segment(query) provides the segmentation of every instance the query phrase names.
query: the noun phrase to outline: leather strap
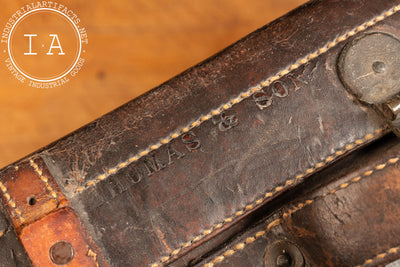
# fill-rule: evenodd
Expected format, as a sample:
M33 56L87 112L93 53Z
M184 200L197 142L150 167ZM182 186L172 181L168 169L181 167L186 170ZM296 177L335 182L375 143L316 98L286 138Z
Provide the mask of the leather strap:
M399 190L400 154L400 142L393 134L383 140L367 148L356 152L321 172L311 177L308 184L300 187L282 198L276 211L267 215L264 213L254 227L249 228L223 248L196 265L205 267L220 266L275 266L278 255L271 253L277 246L281 250L288 250L288 256L294 266L301 266L295 264L296 257L304 258L305 266L383 266L399 258L400 254L399 241L400 229L398 222L400 208L398 198L400 194ZM293 246L300 252L300 256L293 254Z
M361 106L344 88L336 73L337 57L344 45L360 34L379 30L398 36L399 1L386 0L357 2L328 0L312 2L255 32L213 57L174 78L152 91L134 100L8 168L14 168L34 157L42 157L49 172L110 265L159 266L172 263L179 258L184 265L193 263L245 229L251 223L253 214L288 190L306 181L308 177L357 149L379 138L386 132L385 123L373 108ZM7 193L3 191L3 203L7 205ZM28 197L32 193L27 190L24 194Z

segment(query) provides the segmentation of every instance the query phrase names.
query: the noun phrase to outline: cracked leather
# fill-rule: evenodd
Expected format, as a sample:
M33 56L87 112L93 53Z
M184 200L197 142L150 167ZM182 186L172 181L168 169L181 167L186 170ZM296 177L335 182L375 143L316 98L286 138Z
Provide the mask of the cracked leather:
M311 176L306 184L301 185L291 192L283 195L280 200L265 208L265 212L254 221L253 225L234 237L230 242L220 247L202 261L198 262L195 266L201 266L212 261L229 250L233 250L235 254L225 257L217 266L272 266L264 263L264 257L277 241L286 241L292 243L300 250L306 266L383 266L400 258L400 251L399 242L400 228L397 222L400 215L399 196L400 196L398 179L400 170L399 158L400 154L400 141L392 134L370 146L357 151L320 172ZM281 220L277 225L264 232L268 225L275 220ZM250 237L256 237L253 242L245 242ZM244 248L237 245L245 243ZM291 213L285 217L284 213ZM311 199L312 203L306 204Z
M354 266L358 265L373 266L382 266L400 257L399 250L393 252L384 257L377 256L390 250L391 248L399 246L400 226L395 222L400 215L399 198L400 194L399 179L400 166L397 161L395 164L390 163L390 159L397 159L400 155L400 144L398 139L393 136L389 136L383 140L346 160L335 168L331 168L321 175L335 179L330 185L306 197L314 197L323 190L328 190L341 184L342 188L335 193L323 198L295 213L282 226L283 230L290 235L293 241L302 246L315 266L321 265L338 266ZM342 185L353 178L362 176L361 180L346 187ZM370 258L373 262L367 263ZM369 175L370 170L374 172Z
M337 74L336 66L339 53L345 45L359 34L379 31L400 37L399 14L395 14L343 41L335 43L332 48L282 76L258 92L188 130L157 148L151 146L235 98L252 87L273 76L323 47L337 38L388 10L400 1L342 1L329 0L311 2L249 35L216 55L147 93L35 153L41 157L110 266L160 266L166 264L178 266L199 264L204 259L212 258L226 242L231 242L267 214L272 214L281 205L287 190L308 185L309 176L379 138L387 132L384 119L371 107L360 104L343 86ZM295 229L283 224L285 234L309 250L306 258L318 265L344 262L347 258L333 249L325 255L335 255L335 260L324 262L316 248L300 238ZM257 265L262 256L247 263L232 263L237 266ZM332 237L324 235L327 247ZM325 229L319 229L321 236Z

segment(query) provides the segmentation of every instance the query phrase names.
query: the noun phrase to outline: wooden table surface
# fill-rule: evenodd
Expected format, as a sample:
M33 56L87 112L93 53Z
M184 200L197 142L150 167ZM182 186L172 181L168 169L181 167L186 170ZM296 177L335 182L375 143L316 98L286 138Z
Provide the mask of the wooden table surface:
M94 2L79 0L65 1L59 0L79 16L88 33L89 42L84 66L77 76L64 86L48 89L39 89L30 87L17 81L6 68L4 61L0 62L0 167L7 165L43 146L50 143L151 89L195 64L203 60L244 36L302 4L307 1L301 0L219 0L165 1L129 0L117 1L99 0ZM9 17L18 9L29 2L18 0L0 0L0 25L5 25Z

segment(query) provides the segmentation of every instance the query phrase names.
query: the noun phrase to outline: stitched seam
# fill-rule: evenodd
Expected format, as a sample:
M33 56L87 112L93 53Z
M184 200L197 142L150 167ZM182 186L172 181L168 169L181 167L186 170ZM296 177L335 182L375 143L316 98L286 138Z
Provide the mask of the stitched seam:
M323 47L301 59L276 75L262 82L256 86L251 88L232 100L227 104L223 105L217 110L212 111L208 114L206 116L218 115L220 113L212 113L217 111L221 112L249 97L274 81L305 64L311 60L326 52L333 47L359 32L363 31L368 28L399 11L400 11L400 5L398 5L376 17L368 21L340 36L333 41L327 44ZM168 255L163 257L158 261L149 265L152 267L157 267L171 259L172 257L177 255L182 249L191 247L190 246L194 243L202 239L216 230L222 227L225 223L229 223L236 217L243 215L245 211L249 211L253 209L275 193L284 189L284 186L278 186L271 192L266 193L263 198L259 199L245 207L245 210L239 210L232 216L225 219L224 222L216 224L211 229L204 230L202 234L195 237L191 240L185 243L180 247L174 250ZM317 163L313 168L307 169L305 174L301 174L292 179L286 181L285 186L290 186L297 180L301 179L315 171L315 169L320 168L335 159L335 156L339 156L359 145L370 139L374 138L374 134L368 134L363 139L359 139L352 143L345 146L345 150L339 150L332 155L326 158L324 162ZM181 130L183 134L186 129L190 130L192 128L186 127ZM205 116L200 119L200 123L194 127L199 126ZM383 130L378 130L377 134ZM179 136L178 134L175 138ZM149 150L146 154L150 152Z
M378 22L392 15L400 10L400 5L398 5L369 21L364 23L357 27L338 37L334 40L310 54L284 69L277 74L261 82L257 85L240 94L218 108L209 112L186 126L172 133L158 142L151 145L147 148L139 152L135 155L109 169L102 174L98 175L95 179L88 182L83 186L79 186L76 190L76 193L82 192L83 190L96 184L129 165L131 163L136 161L140 158L147 155L151 152L179 137L181 134L185 133L207 121L214 116L218 115L251 96L255 93L260 91L264 87L268 86L273 82L286 75L292 71L307 63L311 60L326 52L333 47L359 32L364 31L365 29L374 25Z
M90 248L87 253L87 256L93 258L94 262L95 260L96 267L99 267L99 264L97 259L97 255L94 251L93 252Z
M23 218L21 210L17 207L15 202L12 199L10 194L9 194L7 189L5 185L1 182L0 183L0 188L3 193L3 194L7 201L8 205L12 207L14 212L17 216L16 216L18 219L18 216L21 223L26 219Z
M34 170L44 184L45 184L46 188L52 197L57 200L57 195L55 191L53 189L48 182L48 178L44 176L42 171L35 162L31 159L30 161L30 165Z
M259 238L264 236L269 230L283 223L285 219L294 213L311 204L318 200L322 199L337 192L346 188L352 184L357 183L364 178L371 176L374 172L379 171L385 168L398 162L400 158L396 156L395 158L391 158L387 161L385 163L376 165L375 167L365 172L361 175L353 178L348 181L343 183L335 188L321 195L308 200L306 200L296 205L283 214L280 218L276 219L267 225L266 229L258 232L252 236L247 238L244 242L241 242L235 245L235 247L226 251L222 254L216 257L210 262L205 264L203 267L213 267L216 263L220 263L228 257L245 248L248 244L252 243ZM378 258L386 257L387 253L382 253L377 256L373 259L368 260L363 264L371 263Z
M200 234L191 239L190 241L186 242L178 248L174 250L169 254L163 257L158 261L150 265L152 267L157 267L165 263L184 249L190 248L193 244L199 241L221 228L226 224L231 222L238 217L258 207L266 200L272 197L277 193L283 190L287 187L299 182L307 176L326 165L330 163L338 157L343 155L347 152L357 147L383 133L383 129L375 130L375 134L368 134L363 138L357 140L344 146L344 149L339 150L327 157L322 161L318 163L313 167L306 170L305 172L285 181L284 185L278 186L267 192L261 197L237 211L231 216L226 218L221 222L214 225L210 228L205 230Z
M362 265L358 265L355 267L360 267L365 265L367 264L371 264L379 260L383 259L387 256L391 254L395 254L396 253L400 250L400 246L398 246L389 249L383 253L381 253L377 255L373 258L367 260L366 259Z

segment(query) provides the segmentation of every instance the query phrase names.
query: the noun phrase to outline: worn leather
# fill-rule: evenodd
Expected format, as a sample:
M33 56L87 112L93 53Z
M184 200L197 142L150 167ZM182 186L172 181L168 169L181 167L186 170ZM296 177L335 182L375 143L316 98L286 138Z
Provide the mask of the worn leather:
M281 195L297 186L308 184L308 177L358 149L382 137L387 131L384 119L371 107L362 105L342 85L336 71L337 58L344 45L360 34L381 31L400 37L398 25L400 15L394 12L380 21L373 19L400 3L400 1L342 1L328 0L312 2L255 32L213 57L181 74L148 93L132 101L34 154L44 160L49 171L56 181L110 266L158 266L169 264L179 266L196 264L218 252L219 248L252 225L262 209L271 214L277 208L272 208ZM333 263L310 257L317 264ZM285 233L290 237L299 236L295 231ZM338 264L345 259L338 256ZM369 26L364 23L373 20Z
M32 266L31 262L28 257L26 253L24 248L20 242L13 226L6 214L4 210L0 207L0 266L19 267Z
M301 251L305 266L383 266L400 258L400 244L399 240L400 228L398 221L400 208L399 203L400 141L393 135L389 135L381 141L354 153L332 166L309 178L309 183L301 186L281 197L279 203L275 203L276 212L262 214L254 224L210 256L195 266L205 266L223 255L229 255L220 260L216 266L276 266L265 264L264 258L277 243L284 241L294 245Z

